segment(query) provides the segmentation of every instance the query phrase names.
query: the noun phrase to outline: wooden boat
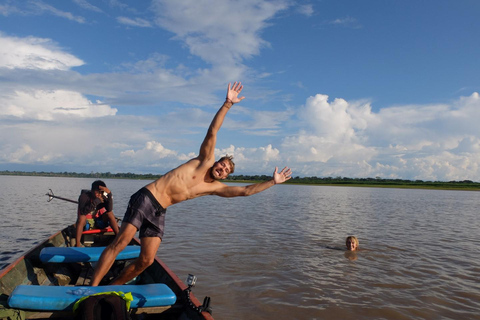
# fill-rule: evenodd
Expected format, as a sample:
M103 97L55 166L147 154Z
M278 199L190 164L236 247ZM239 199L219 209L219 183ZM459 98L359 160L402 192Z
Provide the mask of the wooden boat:
M65 296L71 297L66 292L82 295L82 289L87 293L91 293L89 284L95 262L103 249L114 237L113 232L91 232L84 235L85 248L78 249L73 246L76 231L72 225L55 234L26 253L4 269L0 271L0 318L5 317L9 312L23 315L27 319L73 319L74 315L71 303L67 308L64 300L60 301ZM202 305L191 292L194 282L187 286L156 256L154 263L141 274L125 286L121 286L122 291L132 290L134 298L130 312L131 319L200 319L213 320L209 306L210 300L207 296ZM118 288L112 288L106 284L120 273L123 268L133 261L135 254L139 253L140 240L135 237L125 251L121 253L99 287L94 287L110 291L119 291ZM167 291L167 305L157 304L157 300L151 299L147 292L151 288L153 296L159 296L161 290ZM46 301L48 297L52 301Z

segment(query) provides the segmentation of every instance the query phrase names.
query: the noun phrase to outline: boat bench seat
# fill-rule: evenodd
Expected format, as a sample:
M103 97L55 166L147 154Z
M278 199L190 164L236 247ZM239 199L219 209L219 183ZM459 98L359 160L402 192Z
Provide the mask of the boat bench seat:
M176 303L176 296L172 290L166 284L154 283L156 284L133 285L113 285L92 287L88 286L50 286L28 285L20 285L15 288L8 300L9 308L48 311L68 311L73 310L73 306L80 298L94 294L113 291L126 293L128 292L132 293L133 299L131 303L131 308L140 308L170 306Z
M40 260L43 262L57 263L80 262L93 262L98 261L105 247L44 247L40 253ZM140 253L140 246L127 246L124 250L119 253L116 259L118 260L133 259L138 257Z

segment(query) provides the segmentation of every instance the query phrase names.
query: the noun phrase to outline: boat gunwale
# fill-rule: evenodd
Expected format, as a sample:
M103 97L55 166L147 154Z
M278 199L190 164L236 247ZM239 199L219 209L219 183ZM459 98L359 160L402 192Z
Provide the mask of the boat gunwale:
M0 273L0 279L4 277L7 273L14 269L18 264L35 251L40 249L41 247L45 247L46 243L47 243L51 240L56 237L62 232L65 230L61 229L54 234L35 245L34 246L34 247L30 249L25 252L13 262L5 267Z

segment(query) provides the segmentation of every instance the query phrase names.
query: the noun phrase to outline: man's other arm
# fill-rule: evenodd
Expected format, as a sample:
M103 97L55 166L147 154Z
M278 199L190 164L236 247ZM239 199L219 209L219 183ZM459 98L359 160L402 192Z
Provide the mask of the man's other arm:
M280 184L290 179L292 172L290 168L286 167L279 172L276 166L273 176L271 180L266 181L259 183L249 185L240 187L234 186L228 186L224 185L213 192L213 194L223 197L229 197L248 196L256 194L261 192L277 184Z

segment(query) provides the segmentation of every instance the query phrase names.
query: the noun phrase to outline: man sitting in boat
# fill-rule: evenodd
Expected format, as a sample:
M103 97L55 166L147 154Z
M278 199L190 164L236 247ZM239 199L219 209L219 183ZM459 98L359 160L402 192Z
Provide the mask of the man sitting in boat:
M233 86L228 85L226 100L213 118L199 151L199 155L167 173L138 191L131 198L119 233L114 240L103 252L97 265L91 282L91 286L97 286L113 264L117 256L129 243L138 230L141 241L141 250L140 257L133 263L126 267L123 271L111 284L123 284L135 277L152 264L159 248L163 235L166 208L172 205L186 200L208 195L215 195L223 197L249 196L265 190L277 184L290 180L292 172L287 166L279 172L276 166L271 180L245 186L229 186L219 181L227 178L234 170L234 164L230 157L225 157L215 162L215 149L217 134L229 109L236 103L240 102L245 97L238 97L243 88L242 84L235 82Z
M82 233L86 225L88 216L95 220L95 224L97 228L104 228L110 225L115 233L118 234L119 228L115 217L113 213L113 199L111 191L107 188L105 183L100 180L92 182L91 190L82 190L78 200L78 208L76 226L76 246L81 247L81 241Z

